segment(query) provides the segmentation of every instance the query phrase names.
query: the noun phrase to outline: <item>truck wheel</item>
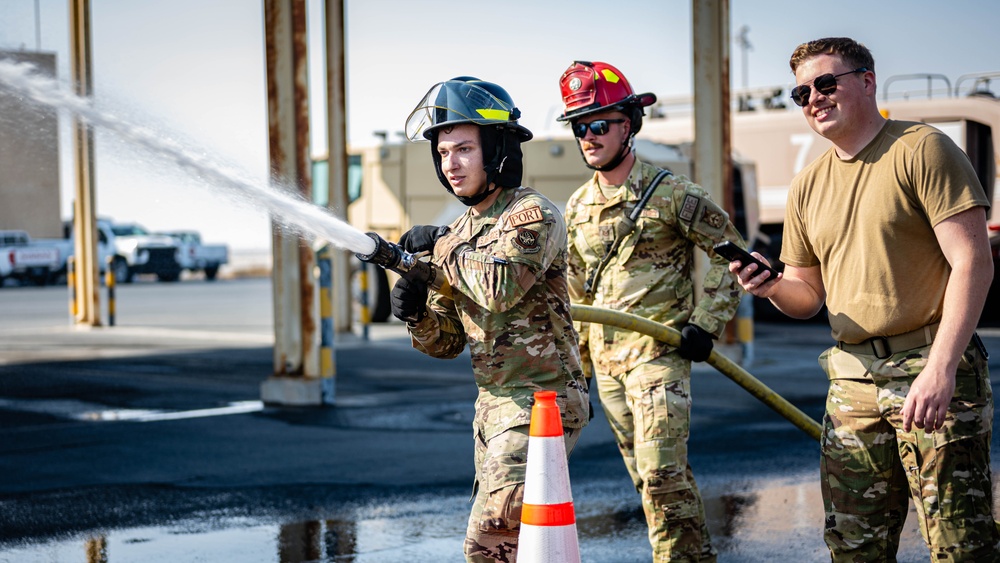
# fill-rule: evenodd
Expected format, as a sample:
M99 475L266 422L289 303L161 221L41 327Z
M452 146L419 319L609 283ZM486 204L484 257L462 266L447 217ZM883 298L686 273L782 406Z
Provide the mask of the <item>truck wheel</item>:
M66 274L65 267L57 270L50 272L48 280L48 284L53 285L59 285L65 283L66 279Z
M980 319L980 326L1000 326L1000 259L994 259L994 275L991 287L988 292L985 304Z
M209 266L204 269L204 273L206 280L210 281L214 281L217 277L219 269L218 263L213 265Z
M158 273L157 276L158 281L163 282L177 282L180 278L180 271L173 271L169 272Z
M131 283L133 280L133 273L129 267L125 259L120 257L115 257L112 262L112 268L116 282L117 283Z
M361 263L352 265L351 294L353 303L360 305L361 293L359 274L363 268L368 272L369 285L366 292L368 305L369 323L382 323L387 321L391 315L390 288L386 271L378 266Z
M374 272L373 281L374 298L372 299L371 310L370 309L372 322L383 323L387 321L391 315L390 294L390 289L386 272L382 267L373 267L369 270Z
M45 286L48 284L50 275L47 267L42 269L32 269L27 277L31 284L37 286Z

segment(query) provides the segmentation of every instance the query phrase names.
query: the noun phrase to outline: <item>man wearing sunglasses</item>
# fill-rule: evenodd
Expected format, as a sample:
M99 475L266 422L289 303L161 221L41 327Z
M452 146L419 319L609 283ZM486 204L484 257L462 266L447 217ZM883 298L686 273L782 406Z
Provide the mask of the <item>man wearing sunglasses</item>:
M821 475L826 519L825 540L835 561L894 561L911 496L932 561L999 561L998 535L992 512L990 455L993 403L985 349L975 330L993 274L986 225L987 197L965 153L941 131L925 124L884 119L877 106L874 61L867 47L849 38L825 38L798 45L789 62L798 84L791 93L810 126L834 146L794 178L788 198L781 256L786 269L776 281L734 262L742 287L755 295L767 298L790 317L809 318L826 303L835 344L819 357L830 380L823 434Z
M706 360L716 339L735 312L742 294L727 269L728 261L714 254L713 244L729 239L744 249L745 244L723 210L699 186L637 159L632 149L633 138L642 125L643 108L655 102L654 94L635 94L622 72L607 63L576 61L564 73L559 81L565 110L559 121L569 122L586 165L595 171L593 178L574 193L567 204L570 296L573 302L627 312L681 329L682 338L679 350L639 333L596 324L578 326L585 371L594 371L601 402L628 471L642 499L654 561L716 561L705 521L704 508L686 453L690 418L690 362ZM694 304L694 248L706 249L713 261L703 284L704 296Z

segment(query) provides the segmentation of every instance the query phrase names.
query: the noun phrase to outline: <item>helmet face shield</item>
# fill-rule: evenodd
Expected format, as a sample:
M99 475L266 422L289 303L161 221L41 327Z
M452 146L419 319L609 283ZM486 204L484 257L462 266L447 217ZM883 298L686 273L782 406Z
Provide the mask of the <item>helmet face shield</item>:
M521 114L505 92L500 90L507 99L495 95L479 84L493 86L489 83L464 78L451 80L434 85L412 111L406 120L405 133L410 141L430 140L434 129L449 125L468 123L479 125L507 125L527 133L526 140L530 139L530 132L516 124Z

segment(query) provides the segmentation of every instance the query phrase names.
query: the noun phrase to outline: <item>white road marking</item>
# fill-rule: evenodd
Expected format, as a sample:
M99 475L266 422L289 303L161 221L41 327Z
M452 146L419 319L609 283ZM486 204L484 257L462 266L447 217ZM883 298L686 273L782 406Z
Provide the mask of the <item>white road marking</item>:
M41 401L0 399L0 408L35 413L48 414L81 421L122 421L149 422L209 417L259 412L264 409L263 401L246 401L232 402L223 407L177 411L169 411L142 409L105 409L98 405L76 401Z

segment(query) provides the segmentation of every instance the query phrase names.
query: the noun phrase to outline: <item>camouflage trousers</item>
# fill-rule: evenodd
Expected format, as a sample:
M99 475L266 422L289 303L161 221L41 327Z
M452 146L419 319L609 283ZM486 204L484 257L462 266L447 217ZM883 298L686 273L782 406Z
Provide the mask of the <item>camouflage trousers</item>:
M707 527L703 503L688 461L687 442L689 434L691 401L690 390L690 362L673 353L639 366L620 377L597 373L595 377L601 402L628 471L642 500L654 562L714 562L716 558Z
M529 438L529 425L524 425L512 428L486 441L478 430L475 438L476 488L473 507L470 515L464 547L466 562L483 563L515 563L517 556L517 548L524 489ZM564 442L568 458L581 433L580 428L564 429Z
M932 561L998 561L998 531L993 519L990 454L993 402L986 360L976 347L970 344L958 366L955 391L943 429L930 433L914 427L908 432L903 430L901 410L912 382L926 364L930 346L904 351L881 360L872 355L852 354L834 347L820 355L820 363L830 378L821 445L821 483L826 516L824 537L834 562L894 562L908 506L908 499L913 498L922 536L929 546Z

